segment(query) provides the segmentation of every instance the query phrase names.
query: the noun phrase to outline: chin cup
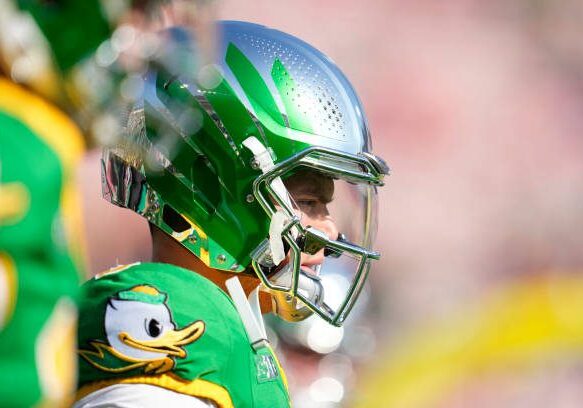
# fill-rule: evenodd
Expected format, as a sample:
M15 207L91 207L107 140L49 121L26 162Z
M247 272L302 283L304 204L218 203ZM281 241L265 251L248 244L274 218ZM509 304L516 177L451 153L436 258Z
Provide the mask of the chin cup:
M313 314L313 311L309 308L299 299L287 292L266 289L272 296L273 307L276 314L286 321L295 322L304 320ZM307 273L301 270L298 279L298 288L297 292L307 299L318 305L323 304L324 294L324 289L318 276ZM282 270L275 273L271 278L274 283L282 286L291 287L292 281L292 269L291 265L286 265Z

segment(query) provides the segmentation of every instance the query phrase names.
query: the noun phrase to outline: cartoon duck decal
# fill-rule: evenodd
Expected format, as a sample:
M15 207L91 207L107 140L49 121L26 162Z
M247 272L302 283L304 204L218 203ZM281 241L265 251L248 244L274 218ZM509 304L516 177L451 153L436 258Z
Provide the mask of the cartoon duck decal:
M199 320L194 322L182 329L177 330L176 326L172 319L171 312L166 303L167 295L158 291L155 287L147 285L140 285L128 290L118 292L114 297L109 298L106 306L104 322L108 345L102 341L94 340L89 342L93 350L79 349L80 355L88 362L99 370L115 373L120 373L142 368L144 374L158 374L166 372L174 368L175 358L183 358L187 355L183 346L195 342L204 333L205 325L203 321Z

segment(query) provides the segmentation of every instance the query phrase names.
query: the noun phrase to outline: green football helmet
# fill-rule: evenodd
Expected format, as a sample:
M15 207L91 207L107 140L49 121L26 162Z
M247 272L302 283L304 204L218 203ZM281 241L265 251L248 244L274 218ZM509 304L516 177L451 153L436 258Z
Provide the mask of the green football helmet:
M372 261L381 255L372 249L376 225L376 193L389 169L384 161L372 153L369 129L360 103L350 83L332 61L313 47L288 34L251 23L226 21L217 23L217 46L214 63L205 65L197 55L197 47L186 31L175 28L160 34L174 38L174 46L167 46L152 65L144 82L143 96L131 113L127 132L117 146L105 150L103 161L103 196L114 204L133 210L170 235L210 267L235 273L255 273L273 296L276 313L288 320L302 320L314 312L334 325L342 325L362 289ZM288 186L318 177L328 185L327 215L333 218L339 233L334 237L306 223L302 201L288 191ZM325 254L317 265L302 264L303 255Z

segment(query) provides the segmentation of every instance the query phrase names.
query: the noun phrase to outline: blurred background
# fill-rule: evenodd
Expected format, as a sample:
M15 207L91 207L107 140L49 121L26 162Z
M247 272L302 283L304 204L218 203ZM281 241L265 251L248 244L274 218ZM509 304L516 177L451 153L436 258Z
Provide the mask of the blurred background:
M580 407L583 403L583 91L583 3L573 0L528 0L505 1L451 0L446 2L369 0L361 2L342 0L253 1L224 0L216 3L216 17L261 23L298 36L330 56L345 72L363 101L372 130L374 150L388 161L393 171L381 193L377 246L384 256L374 266L359 307L341 330L313 320L294 328L272 321L272 335L288 375L294 407ZM137 215L111 206L101 199L97 150L90 152L79 174L86 207L90 272L95 273L117 263L148 259L150 252L147 225ZM92 233L104 229L110 234Z

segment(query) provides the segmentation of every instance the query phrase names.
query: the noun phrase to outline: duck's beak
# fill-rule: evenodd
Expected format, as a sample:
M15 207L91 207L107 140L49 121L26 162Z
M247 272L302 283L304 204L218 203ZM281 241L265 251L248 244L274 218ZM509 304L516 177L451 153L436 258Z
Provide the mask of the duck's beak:
M166 332L158 338L153 340L137 340L131 337L128 333L124 332L120 333L119 337L122 342L132 347L147 351L158 352L167 355L176 356L183 359L186 355L186 351L181 346L194 342L202 335L205 329L205 324L201 321L197 321L181 330L171 330Z

